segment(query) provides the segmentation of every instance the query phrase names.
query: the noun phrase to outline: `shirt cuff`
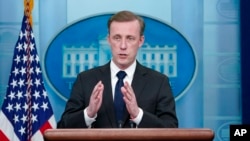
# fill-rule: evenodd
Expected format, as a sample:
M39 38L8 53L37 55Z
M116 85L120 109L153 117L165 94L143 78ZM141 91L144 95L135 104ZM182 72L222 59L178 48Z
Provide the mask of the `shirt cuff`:
M86 125L87 125L90 129L92 124L95 120L96 121L97 114L92 118L89 117L87 113L87 108L85 108L83 112L84 112L84 116Z
M142 119L143 113L143 111L140 107L139 109L139 113L137 117L133 119L129 119L132 121L138 126Z

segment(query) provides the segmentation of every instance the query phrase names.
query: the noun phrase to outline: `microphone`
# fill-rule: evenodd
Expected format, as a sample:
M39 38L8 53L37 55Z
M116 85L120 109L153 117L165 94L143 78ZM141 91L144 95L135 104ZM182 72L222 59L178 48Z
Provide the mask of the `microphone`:
M120 120L118 122L118 128L122 128L123 122L124 121Z
M134 124L130 119L129 124L130 124L130 128L135 128L134 125Z

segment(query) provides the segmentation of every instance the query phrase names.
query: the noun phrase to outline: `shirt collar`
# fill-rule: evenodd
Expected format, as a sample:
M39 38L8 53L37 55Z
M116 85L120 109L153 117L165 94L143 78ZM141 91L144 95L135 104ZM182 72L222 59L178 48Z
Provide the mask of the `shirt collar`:
M125 71L127 75L126 77L130 78L131 79L132 79L135 71L136 65L136 60L126 69L122 71ZM119 69L117 65L113 62L113 61L112 59L110 64L111 72L111 77L114 78L116 77L116 74L122 69Z

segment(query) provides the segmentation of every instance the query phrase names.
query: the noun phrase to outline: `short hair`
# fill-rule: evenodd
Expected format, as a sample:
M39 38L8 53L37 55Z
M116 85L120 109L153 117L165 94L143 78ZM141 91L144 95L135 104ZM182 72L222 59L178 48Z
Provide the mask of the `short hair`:
M109 19L107 25L108 23L108 32L110 32L110 26L113 21L122 22L131 21L138 20L138 21L140 25L140 35L142 36L144 33L145 25L144 21L141 17L137 15L132 12L128 11L124 10L126 11L121 11L115 14Z

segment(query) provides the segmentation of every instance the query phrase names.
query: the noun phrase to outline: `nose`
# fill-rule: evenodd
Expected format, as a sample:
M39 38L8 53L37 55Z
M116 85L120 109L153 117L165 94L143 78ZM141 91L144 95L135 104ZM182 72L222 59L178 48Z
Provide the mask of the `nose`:
M127 44L126 39L122 39L121 42L120 48L123 50L127 48Z

